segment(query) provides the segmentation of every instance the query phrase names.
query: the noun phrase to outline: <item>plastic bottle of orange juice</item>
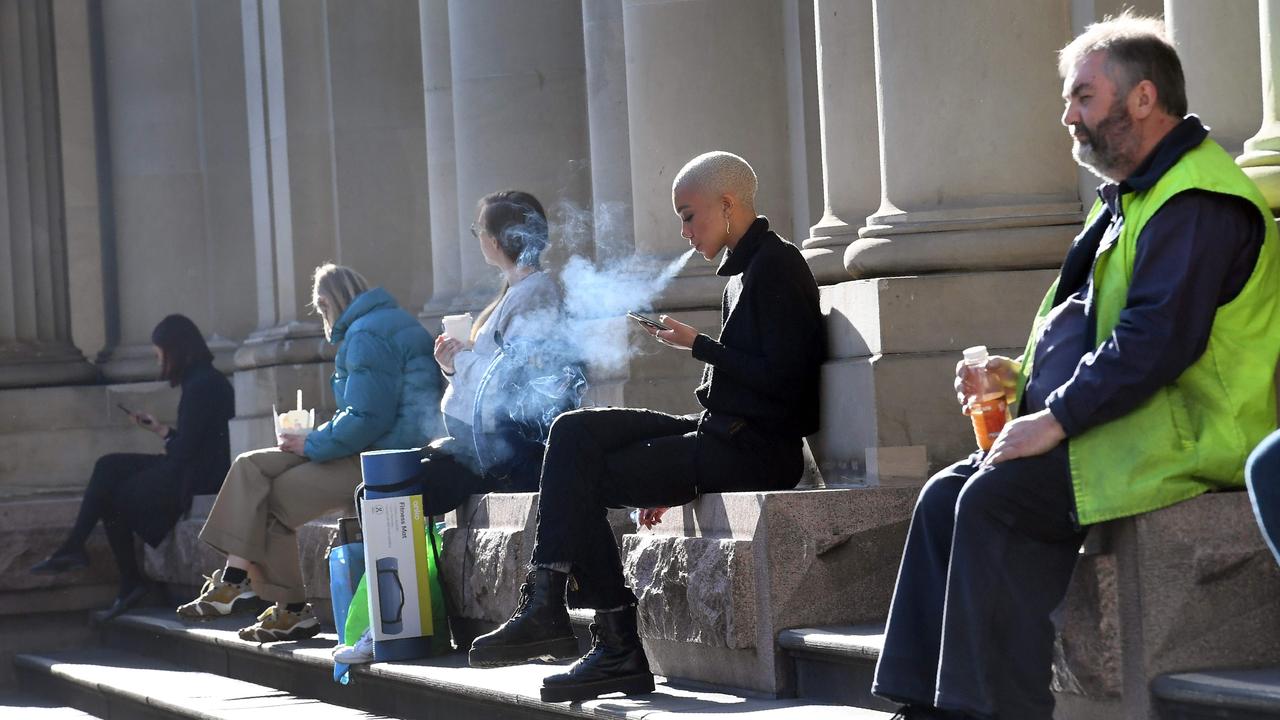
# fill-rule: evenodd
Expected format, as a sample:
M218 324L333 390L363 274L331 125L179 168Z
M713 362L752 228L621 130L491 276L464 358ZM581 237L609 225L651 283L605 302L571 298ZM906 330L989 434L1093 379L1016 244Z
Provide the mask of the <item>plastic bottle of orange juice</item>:
M975 346L963 350L964 370L971 380L979 382L980 390L967 398L966 409L971 419L978 446L985 451L990 449L1009 417L1005 390L998 377L986 371L985 367L989 357L987 346Z

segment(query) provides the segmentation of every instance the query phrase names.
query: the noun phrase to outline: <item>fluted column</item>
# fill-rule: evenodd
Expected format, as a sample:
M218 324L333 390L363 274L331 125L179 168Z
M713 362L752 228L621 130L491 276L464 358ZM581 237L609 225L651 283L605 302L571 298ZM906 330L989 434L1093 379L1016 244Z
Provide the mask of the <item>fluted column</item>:
M313 269L328 260L356 267L374 285L386 287L404 307L421 306L431 294L431 266L419 5L418 0L381 0L357 3L320 3L273 0L241 0L252 194L253 238L258 296L257 328L236 354L237 416L233 424L233 448L244 449L270 440L270 408L302 388L305 402L323 409L333 401L328 386L329 364L335 349L323 338L320 320L309 307Z
M589 125L592 223L595 257L603 261L619 258L634 252L634 217L632 205L631 165L627 106L627 86L623 15L623 0L582 0L588 121Z
M624 18L636 248L638 253L674 257L688 249L671 204L671 184L674 174L692 157L712 149L738 153L751 163L761 180L756 207L784 235L793 224L785 56L780 40L785 30L785 5L774 0L678 0L674 2L624 1ZM716 306L724 282L701 257L692 257L658 303L663 309ZM706 47L714 35L714 52Z
M875 8L882 201L845 255L846 267L856 278L954 270L1038 268L1056 266L1079 225L1080 205L1067 134L1058 121L1061 112L1060 83L1053 61L1041 61L1069 39L1068 5L1051 0L1022 3L1015 14L997 0L943 5L923 0L876 0Z
M818 39L817 61L822 145L823 215L803 244L804 252L818 281L823 284L850 279L844 264L844 249L856 239L866 219L879 206L880 194L878 125L872 0L816 0L815 10Z
M557 203L568 202L581 209L588 203L590 176L585 163L589 152L580 0L452 0L448 3L457 177L458 226L464 232L476 218L476 201L489 192L509 188L531 191L547 207L555 223ZM478 306L497 287L498 273L484 264L478 244L467 235L461 245L462 290Z
M1233 154L1240 152L1244 142L1257 128L1258 113L1261 107L1260 61L1258 39L1259 16L1256 0L1240 0L1224 3L1207 3L1196 0L1165 0L1164 12L1167 29L1177 48L1185 74L1190 112L1198 114L1211 129L1211 136Z
M51 4L11 0L0 0L0 139L0 229L0 338L0 388L71 383L91 380L96 373L72 343L69 322L66 245L60 153L52 11Z
M461 269L461 248L466 239L459 225L457 185L457 160L454 129L448 0L420 0L420 32L424 94L424 114L429 205L432 282L432 294L419 316L428 327L438 327L439 318L457 309L462 286Z
M1259 10L1262 102L1262 127L1244 143L1244 152L1236 161L1259 186L1273 210L1280 209L1280 87L1277 83L1277 75L1280 71L1280 3L1275 0L1258 0Z
M211 2L174 3L162 0L103 3L91 11L101 13L102 54L106 137L106 179L102 200L109 205L110 224L104 245L115 275L109 279L110 346L104 357L103 374L114 381L153 379L157 371L150 340L151 329L167 313L187 314L208 337L221 365L229 370L236 342L253 328L253 285L242 61L238 4Z

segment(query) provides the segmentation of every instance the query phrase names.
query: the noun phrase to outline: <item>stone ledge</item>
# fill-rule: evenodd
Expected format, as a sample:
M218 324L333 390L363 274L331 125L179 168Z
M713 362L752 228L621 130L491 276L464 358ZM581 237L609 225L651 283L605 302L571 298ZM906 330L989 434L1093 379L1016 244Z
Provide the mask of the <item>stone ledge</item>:
M673 677L779 695L792 693L790 673L774 640L783 629L816 625L845 625L880 621L886 616L910 514L917 492L914 488L867 488L707 495L686 506L669 511L658 527L625 537L625 571L640 600L641 633L655 669Z
M798 628L779 632L778 643L781 648L793 654L801 653L854 661L877 661L883 649L885 625L842 626L821 628Z
M442 562L446 589L466 626L473 630L487 630L506 620L514 610L518 597L519 587L525 578L532 554L537 522L538 493L492 493L473 496L456 510L445 516L446 528L442 535ZM609 510L609 518L620 549L624 532L635 529L627 510Z
M228 676L266 684L297 694L302 686L324 701L359 706L371 712L416 717L433 717L646 718L650 720L701 720L730 715L768 720L801 717L817 720L888 720L889 714L865 709L827 705L799 700L771 700L690 689L664 682L663 677L654 695L626 698L613 696L580 703L542 703L537 695L543 677L563 671L565 666L537 663L490 669L470 669L462 652L414 662L372 664L352 667L352 685L341 686L331 682L332 662L329 651L336 639L331 633L296 643L257 644L240 640L235 634L236 618L225 618L204 622L185 622L170 614L142 611L126 615L108 623L108 634L127 634L138 642L135 652L144 652L146 646L163 651L161 658L182 658L208 668L219 668ZM224 654L215 659L203 654L210 651Z
M1157 717L1149 689L1154 678L1171 673L1280 665L1280 613L1276 613L1276 598L1280 596L1280 573L1256 525L1246 492L1210 493L1161 510L1096 526L1090 549L1077 566L1064 608L1054 674L1056 691L1071 704L1087 709L1087 718L1138 720Z
M80 494L68 494L58 496L0 502L0 589L0 616L29 613L35 610L54 612L81 610L104 607L115 597L118 575L102 530L98 528L91 534L85 548L90 560L89 567L55 575L34 575L29 572L30 567L46 558L62 544L74 521L80 502Z
M1228 717L1229 711L1237 711L1244 717L1280 717L1280 667L1249 670L1183 673L1160 676L1152 684L1152 693L1157 702L1165 706L1189 706L1202 709L1206 717Z

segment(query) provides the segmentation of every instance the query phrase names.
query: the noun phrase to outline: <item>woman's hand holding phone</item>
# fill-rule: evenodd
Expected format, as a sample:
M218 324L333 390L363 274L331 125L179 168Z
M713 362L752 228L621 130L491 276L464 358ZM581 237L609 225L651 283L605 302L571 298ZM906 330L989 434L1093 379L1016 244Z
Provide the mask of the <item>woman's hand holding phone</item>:
M650 330L651 334L657 339L665 344L678 349L687 350L691 349L699 333L697 329L692 326L678 321L667 315L662 315L659 320L670 329L664 330Z
M170 432L169 426L160 423L151 415L147 413L137 413L133 416L135 422L138 426L155 434L162 438L166 438Z

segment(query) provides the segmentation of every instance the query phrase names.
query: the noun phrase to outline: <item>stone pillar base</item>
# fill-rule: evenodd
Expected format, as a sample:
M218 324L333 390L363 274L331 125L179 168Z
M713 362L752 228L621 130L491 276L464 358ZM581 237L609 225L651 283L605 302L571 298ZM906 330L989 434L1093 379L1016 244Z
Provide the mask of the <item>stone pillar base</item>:
M154 346L149 344L118 346L105 353L100 362L103 377L109 381L122 383L154 380L158 378L160 369L154 351ZM214 364L217 369L228 374L234 371L238 344L225 338L215 336L208 339L207 343L214 356Z
M1082 217L1079 203L1056 203L1047 205L1010 208L978 208L966 211L913 212L879 213L868 218L867 225L859 231L860 238L849 246L844 258L847 271L856 278L937 272L1009 270L1058 267L1072 239L1079 231Z
M16 341L0 344L0 388L15 388L88 383L97 379L97 369L86 360L79 350L69 343L34 343Z
M971 424L956 405L953 387L955 367L965 346L984 344L994 353L1017 356L1025 342L1036 309L1057 273L1049 270L955 273L856 280L822 288L823 311L828 317L828 360L822 370L822 428L810 442L828 484L880 484L881 478L868 477L868 458L915 453L923 446L929 468L939 468L969 454L974 446ZM900 470L887 474L903 480Z
M624 539L625 572L640 601L640 631L654 672L670 677L779 695L792 693L791 675L775 642L779 631L797 627L881 622L887 613L916 492L916 488L877 488L704 495L690 504L670 510L656 528L628 534Z
M846 281L850 279L850 274L843 263L846 250L851 243L857 240L860 226L850 225L836 217L828 216L811 228L809 238L803 242L803 253L817 281L822 286Z
M232 455L276 444L272 411L273 405L280 412L296 407L296 391L302 389L304 408L315 408L317 425L332 416L334 400L330 386L336 347L326 340L318 323L291 322L283 326L255 331L234 354L236 371L232 379L236 397L236 415L229 424Z

